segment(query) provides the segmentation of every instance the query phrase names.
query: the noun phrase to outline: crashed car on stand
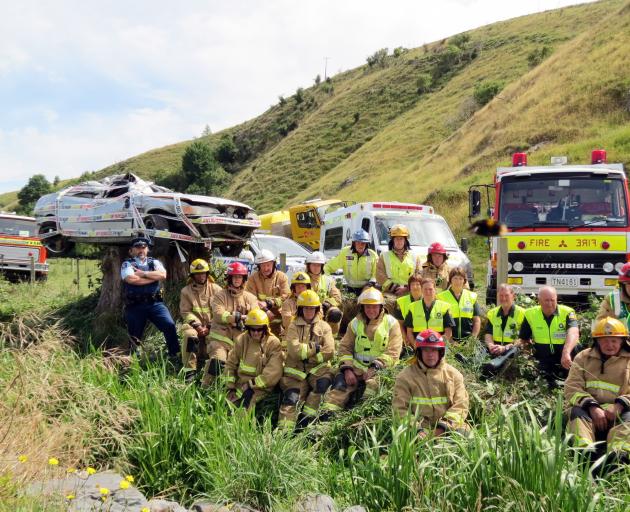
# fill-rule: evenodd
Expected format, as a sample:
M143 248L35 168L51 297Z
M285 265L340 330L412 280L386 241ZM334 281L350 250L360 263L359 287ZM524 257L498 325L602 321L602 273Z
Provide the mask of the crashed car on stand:
M42 197L37 202L34 210L42 239L51 254L58 255L67 254L76 242L115 245L128 245L132 238L142 233L153 238L157 250L164 249L170 242L201 243L209 247L218 247L224 255L238 255L245 242L260 223L252 208L247 205L227 199L178 193L143 180L132 173L107 177L100 181L88 181Z

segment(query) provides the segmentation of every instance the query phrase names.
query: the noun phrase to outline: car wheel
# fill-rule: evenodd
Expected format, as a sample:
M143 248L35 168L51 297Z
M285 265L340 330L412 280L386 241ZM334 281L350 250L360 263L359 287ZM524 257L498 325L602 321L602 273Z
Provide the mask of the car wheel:
M159 215L147 215L143 220L146 228L152 230L157 230L170 231L168 220ZM168 249L169 243L169 239L153 237L153 241L154 245L152 249L154 255L159 256L165 255Z
M56 235L46 238L42 238L42 243L46 248L49 256L64 256L71 252L75 245L76 244L62 235ZM40 226L39 231L40 236L56 231L56 223L45 223Z

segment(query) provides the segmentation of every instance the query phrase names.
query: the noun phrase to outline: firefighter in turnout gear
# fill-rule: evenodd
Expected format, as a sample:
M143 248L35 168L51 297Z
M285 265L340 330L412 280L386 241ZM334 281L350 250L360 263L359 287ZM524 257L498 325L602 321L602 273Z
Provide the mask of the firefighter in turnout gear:
M238 336L225 364L225 377L228 400L236 405L249 409L273 390L282 376L283 356L280 341L270 332L268 315L261 309L255 308L248 313L244 321L246 331Z
M284 329L286 330L294 319L297 313L297 299L302 292L312 289L309 275L303 271L298 271L292 276L290 288L291 294L284 302L281 309L282 320Z
M343 248L338 255L326 263L324 267L324 272L328 275L333 274L340 269L343 270L344 278L346 282L346 289L358 296L368 283L376 283L376 265L378 258L377 252L369 248L370 238L369 234L365 230L361 229L352 234L351 241L351 245Z
M181 332L183 340L182 349L182 361L184 366L201 370L207 358L207 337L211 323L211 302L215 294L221 291L221 287L216 284L210 274L210 267L204 259L197 259L190 263L188 284L181 290L179 307L181 317L184 323Z
M574 444L595 451L597 442L605 442L607 451L613 454L615 459L630 462L630 379L630 350L627 327L619 320L613 317L607 317L596 321L592 330L593 347L580 352L574 360L564 387L565 408L569 418L568 431L574 435Z
M333 277L323 273L323 268L326 261L325 255L319 251L315 251L306 257L305 262L306 269L311 281L311 289L317 293L321 301L324 317L331 327L333 334L337 334L339 329L342 318L342 312L340 308L342 301L342 297Z
M259 269L251 275L245 286L245 290L253 294L257 297L259 307L266 312L270 320L270 326L271 330L276 336L280 336L282 332L282 320L280 311L284 300L290 295L289 283L286 274L276 269L276 259L272 252L264 248L255 258L255 263Z
M416 350L416 361L402 370L396 378L393 396L393 413L400 418L411 414L415 419L420 436L432 435L439 436L447 432L466 432L470 429L465 422L469 409L469 399L461 373L445 361L445 343L441 334L428 328L417 335L415 344Z
M153 323L163 334L167 344L169 359L176 367L181 366L178 359L179 347L179 341L175 324L168 309L163 301L160 282L166 279L166 271L163 265L156 259L147 256L151 243L149 239L143 236L133 238L130 250L130 258L124 261L121 266L121 278L123 282L123 288L125 308L125 317L129 335L131 352L141 342L147 321Z
M450 270L447 263L448 257L447 251L442 244L438 242L433 242L428 249L427 261L422 265L421 274L423 278L430 278L434 280L438 293L447 289L447 285L449 280L449 274Z
M321 303L317 294L311 290L306 290L300 294L297 300L297 316L288 328L285 339L287 351L283 377L280 384L283 394L280 409L279 426L292 431L296 425L299 404L303 403L298 429L302 428L317 417L322 396L332 383L332 372L330 362L335 352L335 345L331 327L321 318Z
M410 234L408 228L401 224L396 224L390 228L389 250L382 253L377 263L376 274L376 279L384 294L386 311L394 313L396 299L407 294L409 291L407 286L409 277L421 268L418 257L412 252L409 240Z
M379 386L378 371L384 368L392 367L398 362L403 343L400 326L396 319L385 312L383 295L376 288L367 288L359 297L360 312L350 323L347 331L340 343L338 352L339 358L339 370L333 382L332 388L326 396L322 409L328 413L325 419L332 413L343 409L351 399L351 395L357 393L357 400L363 393L367 396L375 394Z
M406 334L406 338L407 346L414 350L416 349L416 337L422 330L431 329L444 336L447 341L451 339L455 322L450 313L450 305L446 302L436 298L435 282L429 278L423 278L421 282L422 299L414 302L410 304L404 323Z
M244 320L249 311L258 308L258 302L256 296L244 290L245 283L247 279L247 269L242 263L234 262L229 264L226 273L227 284L225 288L216 293L211 303L212 315L212 324L208 336L210 343L208 349L208 360L205 365L202 385L207 386L214 382L221 372L237 337L245 330Z
M466 271L462 268L455 268L450 271L449 276L448 289L438 294L436 298L448 303L450 307L450 313L455 323L453 331L453 340L461 340L469 336L478 337L481 329L481 309L477 300L477 294L466 288L467 280Z
M597 315L597 319L609 317L614 317L620 319L627 327L630 314L630 263L626 263L620 268L618 281L619 285L616 289L609 293L602 301Z

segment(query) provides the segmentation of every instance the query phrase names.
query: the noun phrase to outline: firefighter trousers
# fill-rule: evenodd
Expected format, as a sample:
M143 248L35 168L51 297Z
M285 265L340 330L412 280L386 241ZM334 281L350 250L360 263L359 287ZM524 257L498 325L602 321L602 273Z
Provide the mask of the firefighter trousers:
M208 345L208 359L205 363L202 380L202 386L207 387L214 383L221 373L226 361L232 346L225 342L212 339Z
M182 339L183 340L181 348L182 356L182 361L184 368L189 368L201 370L201 366L206 362L208 352L206 338L199 338L197 331L193 328L189 326L185 326L181 331ZM201 365L198 364L200 361Z
M606 432L600 432L595 430L592 420L586 411L579 407L575 407L571 409L569 423L566 431L574 435L574 442L577 446L586 448L592 447L596 442L606 440L607 452L616 451L622 451L630 453L630 413L624 413L620 419ZM604 409L611 404L604 404Z
M335 377L332 388L326 396L325 402L322 406L322 411L335 412L344 410L351 401L355 403L363 396L367 397L375 395L378 391L380 384L377 374L372 378L365 381L357 376L357 384L352 386L345 384L345 380L341 380L340 373Z
M332 380L332 374L326 374L317 376L310 374L304 379L299 379L295 377L285 375L280 381L280 385L282 392L282 397L279 414L278 426L292 431L297 422L299 405L303 403L302 410L302 415L309 418L314 419L318 416L320 405L324 394L331 384Z

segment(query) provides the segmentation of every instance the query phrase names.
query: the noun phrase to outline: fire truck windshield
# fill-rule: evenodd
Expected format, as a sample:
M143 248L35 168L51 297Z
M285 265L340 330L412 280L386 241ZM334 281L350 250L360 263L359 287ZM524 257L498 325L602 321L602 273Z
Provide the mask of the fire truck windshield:
M551 174L543 176L506 177L501 181L499 201L499 220L510 228L565 226L571 227L592 226L627 227L628 223L626 190L622 179L605 175L588 174L588 175Z

